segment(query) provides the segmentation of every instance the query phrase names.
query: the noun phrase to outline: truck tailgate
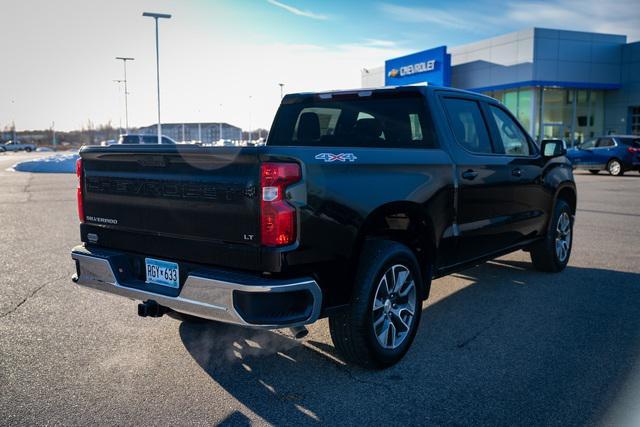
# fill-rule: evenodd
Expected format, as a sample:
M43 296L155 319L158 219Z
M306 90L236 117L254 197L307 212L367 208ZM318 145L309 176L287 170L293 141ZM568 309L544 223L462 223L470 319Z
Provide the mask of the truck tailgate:
M258 256L260 219L258 191L259 181L258 149L253 147L218 147L149 145L145 146L114 145L107 147L87 147L81 151L84 173L84 193L85 231L96 230L97 244L116 247L120 238L126 238L126 250L151 254L158 252L167 257L198 262L214 262L224 258L224 253L242 251L251 259L251 254ZM83 239L92 240L83 233Z

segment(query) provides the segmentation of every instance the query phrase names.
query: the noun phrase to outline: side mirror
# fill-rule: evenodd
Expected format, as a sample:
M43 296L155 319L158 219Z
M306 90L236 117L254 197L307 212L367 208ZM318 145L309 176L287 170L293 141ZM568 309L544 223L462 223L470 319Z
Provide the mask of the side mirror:
M552 158L562 156L566 154L566 146L564 140L554 139L546 139L541 141L541 150L544 157Z

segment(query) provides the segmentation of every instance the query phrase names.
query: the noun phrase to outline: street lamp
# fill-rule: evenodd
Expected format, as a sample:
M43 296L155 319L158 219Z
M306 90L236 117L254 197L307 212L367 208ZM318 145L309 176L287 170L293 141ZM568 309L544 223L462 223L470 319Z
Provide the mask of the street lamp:
M278 85L280 86L280 90L281 100L283 97L283 91L284 83L278 83Z
M172 15L166 14L154 13L148 12L144 12L142 16L146 17L150 17L154 18L155 22L156 49L156 57L157 79L157 93L158 113L157 136L159 145L161 142L161 126L160 103L160 88L159 65L159 48L158 25L158 19L161 18L170 19Z
M219 140L221 140L223 139L222 134L222 128L223 130L222 121L222 114L220 114L219 119ZM220 112L222 113L223 104L219 104Z
M125 133L128 133L129 124L128 123L128 104L127 95L128 97L127 81L126 62L134 60L134 58L126 57L116 57L115 59L124 61L123 62L124 68L124 80L121 81L124 83L125 111Z

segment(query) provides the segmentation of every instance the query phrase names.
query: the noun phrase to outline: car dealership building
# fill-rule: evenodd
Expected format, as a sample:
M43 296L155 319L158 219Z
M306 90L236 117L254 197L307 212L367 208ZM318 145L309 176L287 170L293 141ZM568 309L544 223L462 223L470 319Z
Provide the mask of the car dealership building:
M380 67L362 70L362 87L371 87L413 84L428 84L454 87L483 93L502 101L537 140L549 137L565 138L569 142L580 142L599 135L617 133L640 134L640 42L628 43L626 36L550 29L532 28L453 48L443 46L388 60Z

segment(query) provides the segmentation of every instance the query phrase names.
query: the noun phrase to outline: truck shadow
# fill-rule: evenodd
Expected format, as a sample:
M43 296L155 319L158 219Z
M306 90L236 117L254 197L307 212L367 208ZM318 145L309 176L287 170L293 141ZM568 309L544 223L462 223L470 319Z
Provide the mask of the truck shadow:
M330 343L324 322L313 328L309 339L297 342L278 332L253 330L210 322L180 324L180 335L187 350L212 379L255 414L271 424L452 424L572 424L597 423L615 403L637 362L640 345L640 274L600 269L569 267L561 274L543 274L532 270L529 264L501 259L466 271L456 276L467 285L425 306L421 326L412 348L401 363L384 371L368 371L344 365ZM249 424L248 418L235 411L221 424ZM434 289L443 284L440 280L434 282Z

